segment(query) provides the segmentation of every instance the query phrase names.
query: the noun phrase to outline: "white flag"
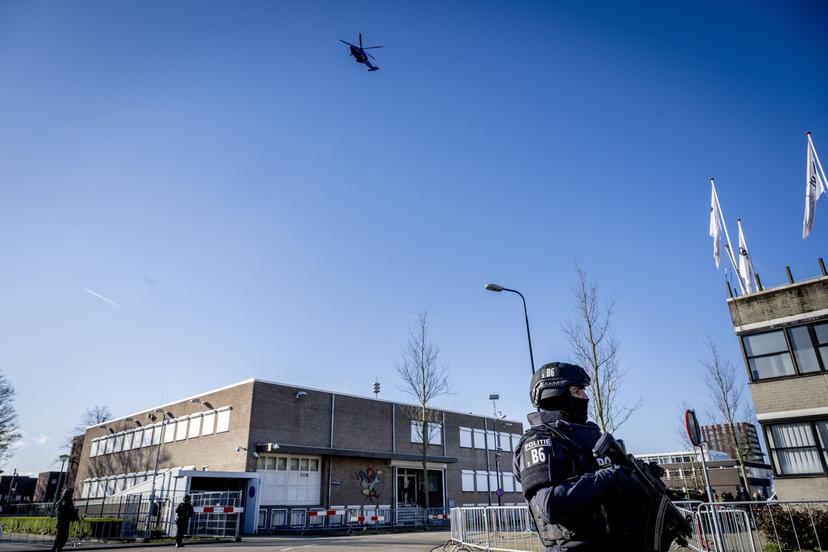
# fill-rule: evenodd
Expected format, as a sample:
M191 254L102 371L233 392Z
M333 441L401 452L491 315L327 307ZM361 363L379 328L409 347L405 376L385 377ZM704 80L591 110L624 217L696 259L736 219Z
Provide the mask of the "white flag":
M718 204L715 186L712 178L711 181L711 200L710 213L709 234L713 239L713 256L717 269L719 268L721 259L721 226L720 222L721 216Z
M751 259L747 247L746 242L742 228L740 219L737 218L739 246L739 274L744 286L746 293L751 293L755 291L754 282L754 272Z
M814 222L816 203L822 193L826 192L826 183L824 178L824 174L820 174L821 165L809 134L808 137L806 171L806 186L805 211L803 225L803 239L807 238L811 231Z

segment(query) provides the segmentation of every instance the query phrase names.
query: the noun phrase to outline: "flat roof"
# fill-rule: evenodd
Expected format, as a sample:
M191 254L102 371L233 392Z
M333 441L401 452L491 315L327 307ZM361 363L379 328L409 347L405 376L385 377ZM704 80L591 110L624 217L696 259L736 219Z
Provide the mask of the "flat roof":
M242 381L221 387L155 406L152 406L134 413L112 419L95 425L88 426L86 430L106 425L113 422L119 421L142 414L146 412L164 408L172 405L192 400L207 395L250 383L261 383L285 387L289 387L334 395L356 398L403 406L419 406L408 403L405 403L347 393L338 392L293 384L289 384L256 378L249 378ZM477 414L470 412L463 412L437 407L431 409L454 414L469 415L494 421L495 417ZM520 424L524 423L511 419L506 418L497 421Z

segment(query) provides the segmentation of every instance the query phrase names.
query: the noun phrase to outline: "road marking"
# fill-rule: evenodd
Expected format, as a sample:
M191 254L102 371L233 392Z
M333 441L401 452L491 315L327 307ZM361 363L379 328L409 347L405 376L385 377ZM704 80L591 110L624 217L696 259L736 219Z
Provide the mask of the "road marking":
M280 551L282 552L286 552L293 549L293 547L287 547L289 548L285 548Z

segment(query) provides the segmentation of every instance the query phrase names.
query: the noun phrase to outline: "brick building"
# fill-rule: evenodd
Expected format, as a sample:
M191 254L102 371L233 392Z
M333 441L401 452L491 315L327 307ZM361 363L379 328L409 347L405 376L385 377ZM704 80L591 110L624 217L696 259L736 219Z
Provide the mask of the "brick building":
M734 329L740 341L749 378L749 387L773 468L776 490L780 499L828 499L828 376L828 277L821 262L822 276L789 284L727 299Z
M747 422L736 422L734 426L735 438L743 452L744 459L756 462L765 462L755 425ZM710 424L701 426L702 436L710 449L725 452L732 458L738 458L734 438L731 434L727 424Z
M59 493L59 488L65 486L65 472L53 471L49 471L39 473L36 481L36 485L33 498L33 502L52 502L56 500Z
M287 508L330 508L338 506L376 505L397 508L417 507L425 502L420 490L422 440L419 425L407 416L404 404L252 379L88 428L82 445L75 486L79 498L151 493L153 487L162 494L177 491L240 490L245 495L245 531L273 529L283 523ZM522 423L437 409L429 425L428 468L429 506L443 508L459 505L497 503L496 489L503 488L503 503L522 502L521 490L512 473L511 452L523 431ZM496 475L494 446L496 437L503 451L500 475Z

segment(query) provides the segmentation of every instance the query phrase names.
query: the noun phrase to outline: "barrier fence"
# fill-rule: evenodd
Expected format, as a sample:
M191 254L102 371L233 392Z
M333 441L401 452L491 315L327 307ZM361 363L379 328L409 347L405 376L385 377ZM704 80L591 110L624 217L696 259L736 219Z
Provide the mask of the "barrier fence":
M812 552L828 550L828 501L781 501L767 502L753 501L720 503L680 502L675 503L691 523L693 532L688 542L688 549L699 552ZM450 513L451 537L453 542L468 549L498 552L543 552L543 547L536 535L533 521L526 506L510 507L471 507L453 508Z
M92 541L132 540L158 538L175 534L175 509L183 500L184 492L163 496L151 501L147 496L131 495L105 499L82 499L74 503L81 520L71 523L69 545ZM190 494L195 513L189 523L187 534L193 537L238 538L242 523L241 491L229 492L194 492ZM51 542L54 538L54 502L5 505L0 516L0 542L21 542L40 543Z
M329 509L300 507L270 507L260 508L258 522L258 534L281 532L304 532L325 530L350 532L356 530L391 528L419 527L448 528L450 521L450 509L438 508L431 508L427 510L417 507L394 508L380 505L381 506L334 506Z

